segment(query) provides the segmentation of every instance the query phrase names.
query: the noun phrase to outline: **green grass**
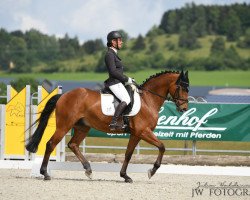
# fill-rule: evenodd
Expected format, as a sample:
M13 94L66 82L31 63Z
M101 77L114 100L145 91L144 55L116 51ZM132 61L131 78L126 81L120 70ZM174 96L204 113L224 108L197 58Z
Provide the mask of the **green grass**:
M249 87L250 85L250 71L214 71L210 72L202 71L193 71L189 73L189 77L191 85L196 86L225 86L229 87L242 86Z
M237 87L235 86L242 87L250 87L250 71L189 71L189 77L191 86L222 86ZM51 73L47 74L43 73L39 73L31 74L33 73L17 74L11 74L0 72L0 77L16 79L22 77L31 77L37 79L60 80L64 80L87 81L95 81L102 82L108 77L107 73L81 72L83 73ZM145 79L154 74L162 70L156 70L150 69L148 70L140 71L133 73L127 73L127 75L135 78L138 83L142 83Z
M108 75L103 73L85 72L80 72L82 73L76 72L68 73L64 72L54 73L25 73L11 74L2 72L2 74L0 71L0 78L11 78L15 79L23 77L26 77L38 79L59 80L64 80L83 81L104 81L107 76Z

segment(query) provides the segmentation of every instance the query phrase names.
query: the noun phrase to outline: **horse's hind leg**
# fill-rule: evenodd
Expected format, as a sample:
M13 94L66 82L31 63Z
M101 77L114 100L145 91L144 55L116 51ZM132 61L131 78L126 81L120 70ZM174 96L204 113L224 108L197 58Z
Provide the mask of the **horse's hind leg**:
M47 167L49 160L51 154L56 146L62 139L67 132L68 131L64 131L57 129L54 134L46 144L46 148L45 153L42 164L40 170L40 172L43 176L44 174L44 180L50 180L51 178L48 173L47 171Z
M88 178L92 179L92 170L90 164L83 155L80 150L79 147L80 144L86 136L88 132L90 129L90 127L84 126L78 127L80 126L75 126L74 129L74 134L70 141L69 140L68 146L77 157L80 161L82 163L83 167L86 171L85 170L85 174Z

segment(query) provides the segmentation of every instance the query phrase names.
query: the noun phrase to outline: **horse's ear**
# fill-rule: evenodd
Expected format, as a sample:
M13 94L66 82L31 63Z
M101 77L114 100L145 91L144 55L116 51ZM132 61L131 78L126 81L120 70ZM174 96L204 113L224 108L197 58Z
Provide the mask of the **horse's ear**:
M179 79L183 79L184 78L184 74L183 70L182 70L179 77L181 78Z
M188 71L186 71L185 74L185 81L188 85L189 87L189 82Z
M183 81L184 76L183 69L178 77L177 82L176 80L176 84L179 84L182 79Z

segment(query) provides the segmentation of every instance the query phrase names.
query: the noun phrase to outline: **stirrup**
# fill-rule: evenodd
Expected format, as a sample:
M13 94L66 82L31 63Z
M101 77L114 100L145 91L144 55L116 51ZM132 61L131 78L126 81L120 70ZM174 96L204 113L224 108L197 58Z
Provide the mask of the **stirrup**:
M110 129L110 130L114 131L115 130L121 130L126 128L128 126L126 124L122 124L120 125L116 123L112 124L109 125Z

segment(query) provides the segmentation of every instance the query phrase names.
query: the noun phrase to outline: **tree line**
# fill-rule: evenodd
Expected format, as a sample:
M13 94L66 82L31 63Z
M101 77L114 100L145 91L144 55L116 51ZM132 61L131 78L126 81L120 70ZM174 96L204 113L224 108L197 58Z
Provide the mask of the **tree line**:
M184 67L192 69L205 70L244 69L250 69L250 58L242 58L235 48L250 49L250 5L245 3L221 6L211 6L197 5L191 3L182 8L168 11L163 14L160 24L151 28L145 36L140 35L136 38L131 38L124 30L120 30L124 38L125 50L123 54L125 64L129 66L127 69L131 71L140 70L146 68L161 68L165 67L172 68ZM67 33L63 38L58 38L44 34L39 31L34 29L24 32L20 30L9 32L2 28L0 31L0 70L14 72L28 72L32 71L41 72L74 71L96 71L100 72L105 71L104 59L105 49L105 45L101 39L89 40L80 45L78 37L70 38ZM201 48L203 45L199 43L199 39L208 35L216 35L216 37L211 43L210 53L205 57L190 59L185 56L183 52ZM178 34L178 46L171 42L165 44L166 49L161 49L155 39L163 35L167 37L174 34ZM65 66L64 61L75 60L79 62L72 62L72 66ZM166 59L165 54L170 52L174 52L175 56ZM233 42L237 45L226 48L227 42ZM146 56L142 56L145 52Z
M238 41L239 37L243 35L250 26L250 5L245 3L241 4L235 4L228 6L212 6L196 5L193 3L187 5L181 9L171 10L164 13L160 24L160 28L166 33L172 34L177 33L181 35L180 37L185 37L184 35L186 34L193 38L196 37L200 37L213 34L224 35L226 36L228 41ZM192 45L197 45L194 43L191 44L183 42L180 46L188 47L192 47Z
M103 43L101 39L87 41L81 46L77 37L71 38L67 34L62 38L59 39L54 36L49 36L40 32L39 30L32 29L24 33L21 31L14 31L9 33L4 29L0 29L0 65L2 70L10 70L14 72L28 72L33 67L41 63L47 63L53 66L55 61L71 59L84 56L104 49Z

